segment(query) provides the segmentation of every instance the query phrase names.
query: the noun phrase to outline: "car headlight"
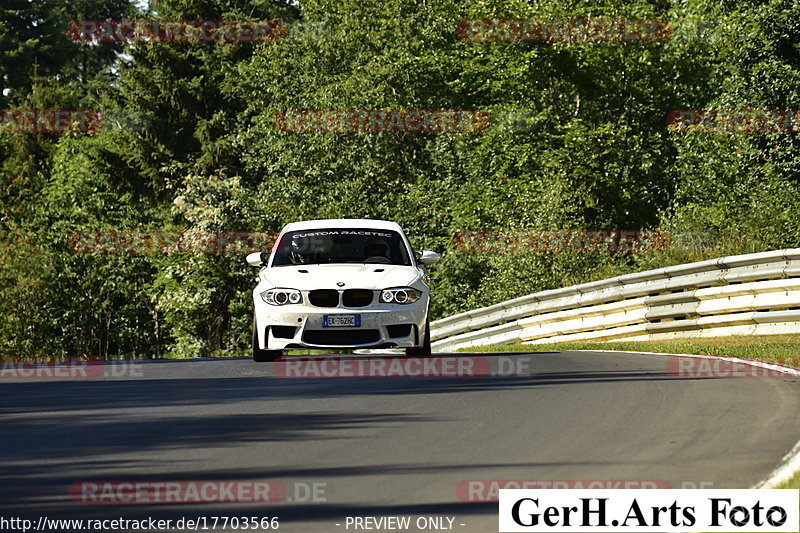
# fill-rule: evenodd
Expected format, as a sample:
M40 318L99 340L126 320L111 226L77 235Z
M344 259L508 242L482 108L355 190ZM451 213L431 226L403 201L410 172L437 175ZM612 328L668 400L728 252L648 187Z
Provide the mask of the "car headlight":
M379 298L382 303L410 304L416 302L422 295L421 291L410 287L400 287L387 289L382 291Z
M281 288L275 288L262 292L260 295L263 301L271 305L280 306L290 304L297 304L302 302L302 296L300 291L295 289Z

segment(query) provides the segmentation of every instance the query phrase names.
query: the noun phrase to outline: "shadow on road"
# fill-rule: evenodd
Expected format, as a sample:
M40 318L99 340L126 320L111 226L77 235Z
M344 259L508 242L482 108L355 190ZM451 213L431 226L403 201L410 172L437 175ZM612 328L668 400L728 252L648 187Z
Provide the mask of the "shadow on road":
M299 359L289 358L277 363L258 363L238 358L232 359L143 361L144 376L138 379L102 380L64 380L0 382L0 415L36 411L73 411L138 407L192 406L256 399L295 399L328 397L332 398L368 394L438 394L469 391L491 391L509 388L529 388L558 385L665 380L676 379L664 370L597 370L551 371L535 367L510 375L497 375L446 377L385 376L351 377L280 377L271 372L272 366ZM501 356L537 360L540 355L551 352L542 352L534 355L517 353L457 354L436 354L433 359L482 357L490 361ZM231 377L224 374L224 365L233 363L252 365L258 376ZM220 377L191 377L192 364L220 365ZM186 375L172 378L159 374L160 365L177 365L186 370ZM381 358L390 362L395 358L384 356L347 356L323 357L337 362L354 362L371 358ZM681 378L685 380L718 378ZM401 363L405 357L396 357ZM306 360L323 360L319 357Z

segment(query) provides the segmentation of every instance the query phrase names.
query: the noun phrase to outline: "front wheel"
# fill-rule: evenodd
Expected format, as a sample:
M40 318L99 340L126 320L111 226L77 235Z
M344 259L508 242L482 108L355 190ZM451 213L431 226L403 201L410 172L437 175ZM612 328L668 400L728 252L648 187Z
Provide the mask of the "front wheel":
M431 355L432 351L431 347L430 328L430 324L429 320L426 320L425 328L425 332L422 347L406 348L406 355L408 356L427 357Z
M253 322L252 345L252 356L254 361L259 362L270 362L279 359L282 355L282 350L265 350L260 348L258 343L257 322L254 314Z

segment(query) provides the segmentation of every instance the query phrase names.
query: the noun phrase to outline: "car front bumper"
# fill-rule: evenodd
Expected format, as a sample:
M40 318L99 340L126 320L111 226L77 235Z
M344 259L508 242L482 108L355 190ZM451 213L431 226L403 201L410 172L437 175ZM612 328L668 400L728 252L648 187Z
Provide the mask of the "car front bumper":
M419 300L411 304L381 304L358 308L334 307L317 307L306 303L293 305L272 306L262 301L258 295L254 296L259 347L263 349L278 350L293 348L325 349L378 348L408 348L422 346L427 318L429 298L426 293ZM360 315L360 327L327 327L323 325L325 315Z

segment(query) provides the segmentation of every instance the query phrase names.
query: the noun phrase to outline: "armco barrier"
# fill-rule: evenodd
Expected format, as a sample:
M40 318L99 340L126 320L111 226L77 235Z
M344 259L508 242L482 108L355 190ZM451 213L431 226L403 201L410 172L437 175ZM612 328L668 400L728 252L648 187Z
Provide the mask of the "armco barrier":
M494 344L526 343L537 344L571 341L657 340L677 338L793 333L800 331L800 249L788 249L728 257L652 270L525 296L483 308L466 312L433 322L431 335L434 350L443 351Z

